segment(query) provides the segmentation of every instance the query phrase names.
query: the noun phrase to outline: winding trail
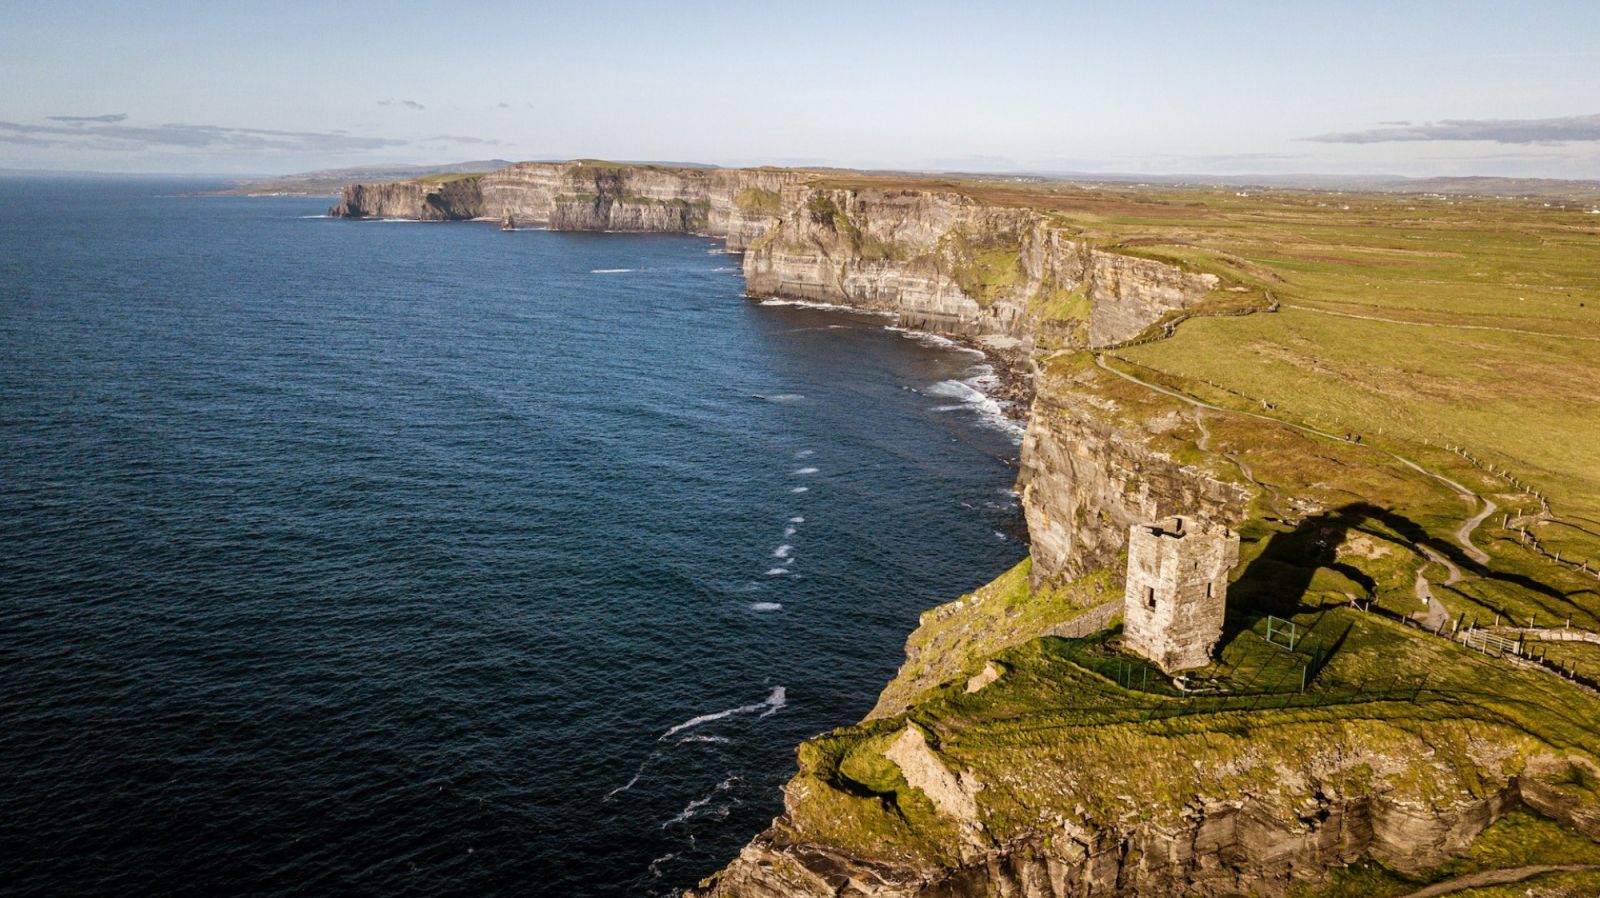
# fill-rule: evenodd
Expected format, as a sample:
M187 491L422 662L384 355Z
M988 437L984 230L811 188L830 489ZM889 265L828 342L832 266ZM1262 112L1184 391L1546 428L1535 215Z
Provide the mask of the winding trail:
M1386 455L1408 467L1447 486L1474 506L1481 502L1484 508L1464 522L1454 535L1455 540L1472 560L1481 564L1488 564L1489 556L1471 542L1471 536L1474 530L1497 509L1496 504L1449 477L1426 469L1416 462L1385 449L1369 446L1367 448ZM1096 353L1095 362L1103 370L1146 389L1174 398L1193 406L1229 414L1244 415L1284 426L1337 442L1347 442L1344 438L1317 428L1284 420L1273 416L1250 411L1224 408L1149 382L1107 364L1104 354Z
M1409 893L1399 898L1433 898L1469 889L1515 883L1548 873L1557 872L1579 872L1600 869L1595 865L1581 865L1536 865L1487 871L1462 876Z

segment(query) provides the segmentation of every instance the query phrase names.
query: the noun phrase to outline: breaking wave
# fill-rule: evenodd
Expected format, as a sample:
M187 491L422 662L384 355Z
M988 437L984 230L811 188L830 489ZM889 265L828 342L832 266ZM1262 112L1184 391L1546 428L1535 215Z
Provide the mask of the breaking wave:
M1015 442L1020 443L1025 430L1023 423L1008 417L1005 412L1008 405L989 394L984 388L999 384L990 366L982 365L977 368L978 373L966 380L947 380L938 382L927 388L926 394L930 396L957 400L959 404L936 407L936 411L946 412L966 409L976 413L981 423L1005 433Z

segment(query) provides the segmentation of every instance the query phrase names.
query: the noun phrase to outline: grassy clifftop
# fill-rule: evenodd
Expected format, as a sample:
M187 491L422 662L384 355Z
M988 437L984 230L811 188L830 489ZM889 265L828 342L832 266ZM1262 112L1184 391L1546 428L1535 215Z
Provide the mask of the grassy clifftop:
M1600 389L1600 238L1593 217L1531 203L1189 191L1159 195L1057 189L1034 203L1083 240L1216 273L1281 303L1276 313L1187 320L1168 338L1105 353L1041 350L1032 430L1096 426L1127 435L1130 490L1149 460L1241 487L1251 498L1241 513L1241 564L1233 571L1225 635L1212 664L1175 683L1122 651L1116 627L1077 640L1048 635L1063 622L1121 593L1115 568L1068 581L1032 576L1027 563L952 603L929 611L907 643L907 660L868 720L809 741L771 844L797 844L889 866L896 889L959 888L964 875L1039 895L1045 880L1165 893L1221 894L1244 883L1263 894L1396 896L1479 871L1529 867L1519 884L1465 883L1466 894L1588 894L1600 872L1531 868L1600 862L1600 696L1549 669L1486 655L1447 638L1458 625L1572 627L1600 632ZM1593 674L1594 644L1547 642L1546 657ZM1268 637L1268 615L1298 626L1292 649ZM1014 188L975 186L972 193L1029 204ZM1085 473L1062 472L1069 494ZM1055 434L1069 454L1077 433Z

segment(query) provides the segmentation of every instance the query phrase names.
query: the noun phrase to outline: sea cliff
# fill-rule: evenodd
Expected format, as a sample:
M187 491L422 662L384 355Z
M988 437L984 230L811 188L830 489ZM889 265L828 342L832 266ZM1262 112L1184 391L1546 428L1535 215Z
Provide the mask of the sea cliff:
M1404 616L1369 613L1374 600L1408 599L1434 556L1462 569L1479 564L1468 550L1426 532L1459 524L1462 486L1390 450L1377 451L1254 411L1219 391L1211 405L1157 383L1108 349L1159 339L1188 317L1275 311L1271 278L1231 259L1087 234L1044 202L927 179L850 176L832 172L714 169L584 162L520 164L469 179L347 186L334 216L496 220L520 227L708 233L742 254L748 294L891 312L901 325L965 338L1005 357L1030 384L1019 484L1032 558L996 581L924 615L900 672L866 720L802 744L782 815L702 890L719 897L894 896L1308 895L1352 863L1421 877L1517 825L1550 837L1600 838L1600 698L1535 669L1475 655ZM1240 529L1243 561L1233 575L1225 640L1200 689L1162 678L1133 682L1114 627L1129 525L1174 514L1198 515ZM1284 654L1259 629L1268 613L1292 620L1311 635Z

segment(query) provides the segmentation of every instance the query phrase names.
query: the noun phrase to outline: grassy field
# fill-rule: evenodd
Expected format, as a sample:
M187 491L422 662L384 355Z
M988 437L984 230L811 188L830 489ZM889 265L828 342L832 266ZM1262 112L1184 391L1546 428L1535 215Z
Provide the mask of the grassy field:
M437 186L458 181L481 178L486 172L462 172L460 173L445 173L423 176L412 179L415 183Z

